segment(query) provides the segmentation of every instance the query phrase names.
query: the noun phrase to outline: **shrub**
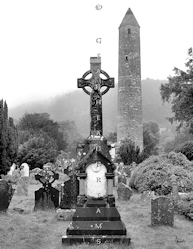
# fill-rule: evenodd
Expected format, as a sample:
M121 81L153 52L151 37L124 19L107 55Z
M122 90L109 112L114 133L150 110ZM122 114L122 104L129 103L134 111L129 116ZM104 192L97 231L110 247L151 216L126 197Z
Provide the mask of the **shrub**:
M124 139L126 140L123 140L119 148L117 153L117 157L121 159L121 160L125 165L129 165L134 162L138 163L142 162L143 158L142 152L141 154L140 152L140 148L138 146L136 147L134 142L133 141L129 139Z
M170 178L173 173L175 174L177 178L178 190L184 192L188 192L193 190L193 171L191 162L182 154L180 153L171 152L171 153L158 156L152 156L147 159L137 166L135 170L132 173L131 179L129 185L130 187L134 188L140 192L142 192L147 190L156 192L161 195L166 195L170 193L172 189L171 190Z
M190 141L186 142L177 147L175 151L177 152L181 152L183 154L191 161L193 160L193 141Z
M183 197L183 199L179 201L177 207L178 207L178 211L181 215L182 214L188 218L192 220L193 220L193 192L189 194L185 197Z

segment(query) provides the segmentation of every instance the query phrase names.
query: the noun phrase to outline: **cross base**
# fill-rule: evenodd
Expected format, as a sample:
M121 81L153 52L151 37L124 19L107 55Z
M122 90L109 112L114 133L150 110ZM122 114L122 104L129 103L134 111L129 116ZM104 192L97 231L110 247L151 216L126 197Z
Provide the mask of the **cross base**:
M132 239L126 236L114 235L97 235L85 235L79 236L69 235L67 236L63 236L62 239L62 243L68 245L84 243L94 244L98 244L98 245L102 243L113 243L126 244L126 245L130 244L130 240Z
M62 236L62 243L66 244L87 243L94 243L98 244L105 243L112 243L117 242L127 244L129 244L131 239L129 235L128 237L125 225L122 221L119 213L116 207L108 207L107 201L101 200L88 200L83 207L77 207L76 211L72 217L72 221L69 225L66 231L66 236Z

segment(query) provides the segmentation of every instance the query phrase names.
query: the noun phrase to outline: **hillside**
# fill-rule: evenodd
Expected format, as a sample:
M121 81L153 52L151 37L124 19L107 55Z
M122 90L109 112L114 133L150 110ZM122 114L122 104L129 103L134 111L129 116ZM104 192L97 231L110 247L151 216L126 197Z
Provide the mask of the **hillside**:
M79 133L85 137L89 135L89 130L90 106L90 102L89 96L85 94L82 90L79 89L69 93L57 96L46 101L38 102L25 103L9 110L9 115L15 119L19 119L25 112L29 113L38 112L36 113L46 112L50 114L50 117L56 121L70 120L75 121L78 129ZM171 109L169 104L162 104L161 97L159 90L160 86L164 81L149 79L145 79L147 80L142 80L142 96L143 114L143 118L145 121L154 120L161 126L168 126L169 124L165 117L171 116ZM117 115L117 83L114 89L110 89L108 93L103 96L103 118L104 134L106 134L110 131L116 131Z

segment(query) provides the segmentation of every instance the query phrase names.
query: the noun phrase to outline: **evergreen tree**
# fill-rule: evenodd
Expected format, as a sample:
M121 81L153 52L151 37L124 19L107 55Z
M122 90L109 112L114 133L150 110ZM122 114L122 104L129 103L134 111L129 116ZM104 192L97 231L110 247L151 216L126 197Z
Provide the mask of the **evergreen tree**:
M10 121L8 118L8 110L7 103L2 101L4 99L0 100L0 175L2 174L6 174L9 170L11 166L15 159L16 159L18 146L17 145L17 132L12 119L10 117Z

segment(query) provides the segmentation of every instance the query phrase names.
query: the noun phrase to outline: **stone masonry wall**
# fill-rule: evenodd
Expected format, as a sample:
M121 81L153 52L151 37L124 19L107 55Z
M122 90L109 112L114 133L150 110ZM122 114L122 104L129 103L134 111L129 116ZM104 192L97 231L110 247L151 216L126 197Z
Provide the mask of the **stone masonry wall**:
M132 12L131 11L126 13L122 23L119 28L119 67L118 90L118 117L117 136L118 142L126 138L130 138L134 141L136 145L143 149L143 135L142 112L141 82L141 73L140 50L140 28ZM130 16L126 16L129 13Z

